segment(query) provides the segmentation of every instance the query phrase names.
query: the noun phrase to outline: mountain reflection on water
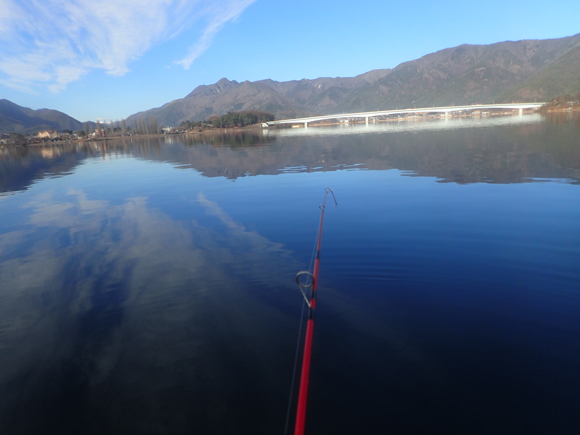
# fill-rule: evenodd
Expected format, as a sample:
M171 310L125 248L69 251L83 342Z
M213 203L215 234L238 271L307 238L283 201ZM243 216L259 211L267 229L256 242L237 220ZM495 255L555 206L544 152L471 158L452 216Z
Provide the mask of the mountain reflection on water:
M208 177L222 176L229 179L257 175L273 175L286 172L332 171L350 168L375 170L398 169L409 175L437 177L441 182L472 183L476 182L509 183L529 182L538 179L562 178L574 183L580 181L580 150L575 139L580 133L578 114L573 113L574 118L567 114L547 116L547 122L539 115L527 115L523 123L511 117L496 119L435 121L415 123L383 124L367 129L363 126L298 129L256 132L218 133L205 136L172 136L165 138L132 139L41 147L9 148L1 151L0 193L25 189L36 178L70 173L84 159L96 156L108 158L120 155L129 155L148 160L170 162L182 168L193 168Z
M577 116L458 120L345 127L275 130L227 135L134 139L0 150L0 434L122 434L143 433L262 434L283 433L302 301L293 276L310 265L324 188L333 187L340 207L326 209L307 426L307 433L487 434L492 433L575 433L580 425L580 346L580 296L580 139Z

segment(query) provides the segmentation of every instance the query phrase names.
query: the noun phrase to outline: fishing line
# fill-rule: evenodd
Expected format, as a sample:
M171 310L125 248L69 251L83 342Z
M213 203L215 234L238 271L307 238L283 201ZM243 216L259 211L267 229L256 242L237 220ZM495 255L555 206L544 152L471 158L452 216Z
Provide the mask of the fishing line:
M297 368L300 350L300 346L302 334L302 329L304 321L304 316L306 303L304 300L302 303L302 310L300 320L298 336L296 346L295 356L294 361L293 372L288 403L286 419L284 435L288 435L290 416L294 394L296 376L297 372Z

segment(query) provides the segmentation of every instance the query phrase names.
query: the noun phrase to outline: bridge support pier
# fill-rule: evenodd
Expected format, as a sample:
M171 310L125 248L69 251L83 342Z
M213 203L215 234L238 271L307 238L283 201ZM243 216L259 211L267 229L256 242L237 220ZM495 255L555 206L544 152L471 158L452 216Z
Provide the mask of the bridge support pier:
M523 108L519 108L518 113L519 116L522 116L523 114Z
M367 117L365 117L365 125L368 126L369 124L369 118Z
M304 127L307 128L308 128L308 122L304 122Z

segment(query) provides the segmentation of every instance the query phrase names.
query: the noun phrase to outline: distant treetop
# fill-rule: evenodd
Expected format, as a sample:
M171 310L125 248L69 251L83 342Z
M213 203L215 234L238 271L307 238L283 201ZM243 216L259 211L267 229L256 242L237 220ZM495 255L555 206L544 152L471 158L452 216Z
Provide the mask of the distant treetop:
M211 126L219 128L240 127L251 125L274 120L275 116L271 113L262 111L240 111L236 112L228 112L227 114L220 116L215 115L203 122L195 122L187 121L182 123L181 126L189 128L207 126Z

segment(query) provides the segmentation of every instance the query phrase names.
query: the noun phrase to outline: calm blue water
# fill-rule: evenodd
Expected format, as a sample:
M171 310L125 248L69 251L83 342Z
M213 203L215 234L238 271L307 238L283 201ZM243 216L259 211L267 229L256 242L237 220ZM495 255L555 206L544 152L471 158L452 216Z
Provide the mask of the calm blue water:
M326 208L307 424L307 434L443 433L448 434L577 434L580 427L580 125L577 118L524 117L324 129L310 128L198 138L179 137L0 151L0 434L129 434L134 433L283 434L302 304L293 276L310 265L325 187L332 186L340 206Z

